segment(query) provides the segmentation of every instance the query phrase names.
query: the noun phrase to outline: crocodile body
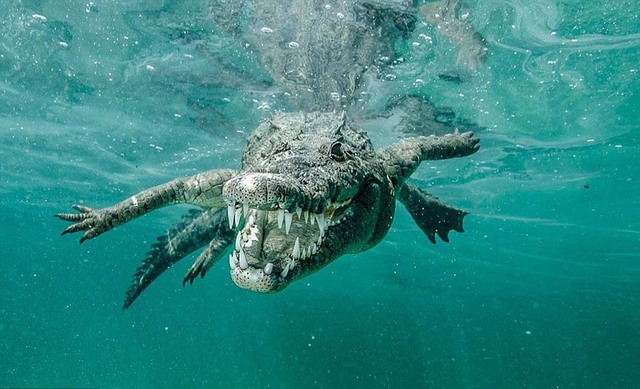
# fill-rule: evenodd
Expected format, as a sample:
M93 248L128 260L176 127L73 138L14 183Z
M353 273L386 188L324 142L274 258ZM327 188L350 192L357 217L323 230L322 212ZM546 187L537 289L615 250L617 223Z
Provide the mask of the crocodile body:
M276 114L258 126L248 139L243 153L241 170L217 169L178 179L145 190L109 207L97 209L74 205L78 213L60 213L56 217L72 223L61 234L83 232L80 243L163 206L185 203L199 207L159 238L135 273L124 302L125 309L162 273L188 254L205 247L183 279L184 284L204 275L221 258L228 257L231 278L239 287L260 292L278 292L295 281L323 268L344 254L364 252L382 240L390 228L398 200L406 207L418 226L434 244L436 235L447 242L450 230L463 232L462 222L466 212L447 205L407 180L423 161L468 156L477 151L480 145L472 132L459 133L453 121L413 123L412 127L420 127L420 134L433 133L434 123L441 134L446 127L451 134L413 136L375 151L368 136L346 112L357 100L367 72L385 62L393 62L393 41L412 29L413 8L400 1L332 1L320 3L308 0L291 2L290 12L299 12L298 18L283 18L283 10L269 8L267 2L253 2L253 18L247 30L237 30L239 24L229 23L225 28L260 49L261 62L288 95L293 112ZM212 1L212 17L219 21L222 29L237 9L223 6L236 3L243 7L247 1ZM315 22L329 39L322 39L314 45L309 34Z
M388 231L394 216L396 200L400 200L433 243L436 235L447 242L450 230L463 232L462 222L465 212L449 206L407 181L423 160L440 159L467 156L478 150L478 140L470 132L407 138L379 150L374 150L368 137L340 113L281 113L259 126L249 138L244 151L242 170L212 170L175 180L143 191L113 206L97 210L77 205L72 206L81 213L57 214L60 219L73 222L62 234L84 231L81 242L95 237L115 227L163 206L186 203L202 207L204 211L191 213L182 223L162 237L135 274L125 302L125 309L160 274L186 255L206 245L207 247L186 274L183 283L191 282L198 276L203 276L212 265L231 250L228 257L232 280L240 287L261 292L277 292L292 282L324 267L343 254L362 252L376 245Z

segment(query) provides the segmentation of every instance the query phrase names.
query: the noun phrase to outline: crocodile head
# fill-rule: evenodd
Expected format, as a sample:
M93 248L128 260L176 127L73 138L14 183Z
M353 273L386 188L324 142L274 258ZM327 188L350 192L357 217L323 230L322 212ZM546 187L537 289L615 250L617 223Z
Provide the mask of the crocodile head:
M230 224L238 229L234 247L229 259L232 279L239 287L261 292L273 292L281 290L294 280L320 269L342 254L359 252L372 246L382 239L388 230L393 216L395 204L392 186L382 166L377 160L367 135L350 128L345 122L343 115L330 113L302 114L278 114L258 128L249 139L243 155L243 171L223 186L223 197L227 204Z

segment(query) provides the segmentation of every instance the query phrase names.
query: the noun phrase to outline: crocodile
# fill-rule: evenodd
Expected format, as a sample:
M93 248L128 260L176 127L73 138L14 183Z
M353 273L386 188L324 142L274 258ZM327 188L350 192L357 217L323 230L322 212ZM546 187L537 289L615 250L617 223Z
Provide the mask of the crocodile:
M435 245L437 237L448 243L450 230L463 232L464 211L449 205L407 180L423 161L468 156L479 150L479 140L447 114L444 120L433 114L441 111L428 109L411 122L407 137L377 150L358 122L359 104L371 73L398 64L392 42L410 33L416 20L411 1L397 0L329 1L295 0L285 10L276 2L260 2L216 0L211 2L211 18L224 30L238 37L241 46L256 50L262 65L282 89L289 109L278 112L257 126L246 141L240 169L215 169L176 179L142 191L116 204L100 209L74 204L75 213L60 213L54 216L71 223L61 235L82 232L81 243L161 207L178 204L197 206L158 239L134 274L122 308L127 309L153 281L183 258L204 247L184 276L183 285L205 276L212 266L227 255L232 280L238 287L264 293L281 291L291 283L323 268L342 255L364 252L381 241L390 228L398 201L404 205L418 226ZM412 98L398 100L410 116L430 102ZM247 29L242 29L237 10L246 9L249 2L254 16Z
M145 190L109 207L94 209L81 205L72 205L80 213L61 213L54 216L72 223L61 234L83 232L81 243L156 209L169 205L185 203L201 207L203 211L192 211L179 226L161 238L134 275L124 303L125 310L151 282L180 259L203 246L207 246L186 273L183 285L204 274L232 248L228 257L232 281L239 287L259 292L278 292L293 282L321 269L342 255L363 252L381 241L391 227L397 199L405 206L419 227L433 244L436 235L447 243L450 230L463 232L464 211L448 205L407 180L423 161L468 156L479 150L479 141L471 132L409 137L375 151L366 133L349 121L344 113L324 112L277 114L257 127L247 141L243 153L241 170L217 169L179 178Z

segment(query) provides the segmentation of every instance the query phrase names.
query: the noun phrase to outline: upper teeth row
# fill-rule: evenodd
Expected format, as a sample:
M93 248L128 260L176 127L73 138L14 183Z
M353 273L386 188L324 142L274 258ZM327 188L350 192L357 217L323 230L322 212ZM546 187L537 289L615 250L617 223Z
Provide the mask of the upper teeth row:
M277 209L277 222L279 228L285 227L285 233L288 234L292 224L294 214L296 214L300 220L304 219L305 223L310 223L313 225L317 222L320 232L320 236L323 236L327 228L327 224L324 213L318 213L318 214L304 210L300 207L297 207L296 211L292 213L283 209ZM243 203L241 208L234 205L228 205L228 211L229 227L232 229L239 225L243 216L246 218L249 211L249 207L248 203Z

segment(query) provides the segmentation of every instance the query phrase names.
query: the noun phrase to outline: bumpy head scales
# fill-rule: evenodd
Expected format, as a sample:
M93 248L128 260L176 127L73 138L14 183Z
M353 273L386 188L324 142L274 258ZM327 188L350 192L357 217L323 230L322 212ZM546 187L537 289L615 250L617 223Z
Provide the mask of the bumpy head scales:
M232 278L239 287L262 292L270 292L282 289L293 279L316 270L343 253L343 248L337 246L339 230L336 226L349 219L353 213L351 207L369 180L368 160L373 154L368 138L346 126L342 115L327 114L281 114L258 128L248 141L243 160L245 165L242 173L228 181L223 188L223 196L228 206L228 215L230 226L238 229L233 251L229 258Z

